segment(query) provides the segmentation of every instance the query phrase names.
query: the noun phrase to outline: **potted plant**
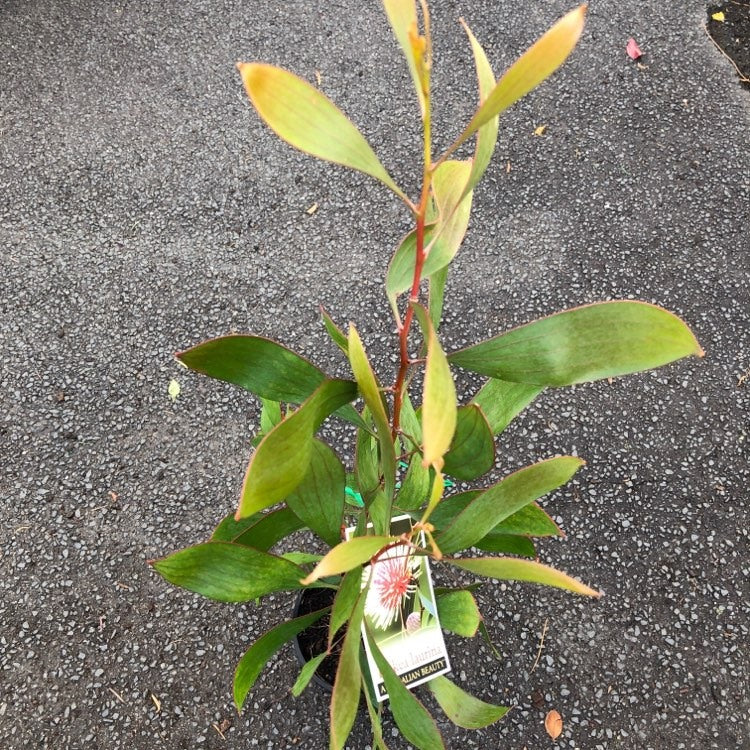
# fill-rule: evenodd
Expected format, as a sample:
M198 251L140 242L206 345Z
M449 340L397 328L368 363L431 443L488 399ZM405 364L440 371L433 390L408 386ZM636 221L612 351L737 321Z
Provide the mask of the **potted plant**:
M450 720L463 727L479 728L498 720L508 709L472 697L446 677L450 661L442 643L442 628L471 637L480 628L480 617L471 588L434 589L430 566L445 566L473 575L554 586L587 596L599 596L595 589L537 560L533 539L561 533L536 500L566 483L584 462L576 456L554 456L511 471L499 481L457 493L448 478L474 483L495 467L495 437L547 387L559 387L658 367L702 351L686 324L663 308L634 301L612 301L566 310L456 351L445 352L439 334L446 273L466 234L473 192L489 162L497 139L499 114L553 73L573 49L584 27L585 5L565 15L496 82L485 53L465 23L478 77L479 106L447 150L433 155L430 78L432 55L429 14L425 0L382 0L384 9L413 79L423 127L422 191L412 199L395 183L359 130L317 88L285 70L258 62L238 65L248 97L264 122L289 144L318 158L361 171L382 183L401 201L412 217L413 227L394 252L384 283L397 330L398 366L392 380L371 362L354 323L345 332L323 311L323 325L350 365L351 379L335 379L283 345L256 335L233 335L207 341L177 355L186 367L248 390L261 400L261 428L246 472L236 513L222 520L209 540L152 562L155 569L170 582L219 601L244 602L282 591L312 591L313 603L264 634L241 658L234 677L234 699L239 710L270 656L316 622L322 651L304 664L292 690L298 695L332 652L337 658L330 702L330 748L344 748L362 698L372 721L375 747L384 748L380 722L384 697L403 736L419 749L444 747L434 720L410 688L424 682ZM329 416L346 421L356 433L356 455L342 456L315 435ZM299 529L307 529L329 546L324 556L306 550L277 553L274 548ZM488 378L468 403L458 405L452 371L455 366ZM421 648L432 660L409 664L406 655ZM459 148L471 140L475 147L471 158L457 158Z

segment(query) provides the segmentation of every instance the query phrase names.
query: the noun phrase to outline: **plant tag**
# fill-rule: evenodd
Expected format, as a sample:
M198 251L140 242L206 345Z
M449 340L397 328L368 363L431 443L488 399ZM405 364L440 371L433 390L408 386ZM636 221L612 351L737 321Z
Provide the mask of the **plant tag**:
M388 698L383 679L373 657L366 627L370 630L378 648L409 690L450 671L450 664L439 620L428 557L414 554L406 544L398 544L387 549L375 563L364 568L362 586L371 581L365 605L362 633L375 693L380 703ZM392 518L391 527L393 536L411 532L411 518L406 515ZM354 534L355 526L346 529L347 540Z

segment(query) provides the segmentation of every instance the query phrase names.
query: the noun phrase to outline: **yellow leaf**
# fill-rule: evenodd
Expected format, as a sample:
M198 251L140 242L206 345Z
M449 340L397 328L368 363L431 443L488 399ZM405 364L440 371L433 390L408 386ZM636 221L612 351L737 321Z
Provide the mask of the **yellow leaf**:
M264 122L281 138L294 147L318 158L340 164L367 174L379 180L401 197L405 197L383 166L364 137L352 122L320 91L302 79L285 70L267 64L257 63L237 63L247 93L253 105Z
M562 732L563 724L561 715L555 710L550 710L546 716L544 724L547 732L551 739L556 740Z
M172 379L169 384L168 389L168 394L170 398L173 402L177 399L181 392L181 388L178 382L174 379Z
M541 125L537 127L536 127L534 131L534 135L537 136L542 136L545 132L547 128L547 125Z
M423 466L433 466L439 471L443 464L443 457L450 447L455 432L457 420L456 392L448 361L443 351L426 310L415 303L414 308L422 328L427 347L427 356L424 380L423 411L422 419L423 429Z
M712 19L718 22L724 22L725 20L725 15L723 12L719 11L720 12L713 13L711 17L712 17Z

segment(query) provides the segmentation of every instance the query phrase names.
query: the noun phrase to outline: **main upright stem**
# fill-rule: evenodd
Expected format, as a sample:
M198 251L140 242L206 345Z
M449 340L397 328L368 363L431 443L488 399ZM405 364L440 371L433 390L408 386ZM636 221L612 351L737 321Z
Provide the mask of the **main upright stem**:
M408 351L408 337L414 314L414 304L418 302L422 271L426 257L425 248L425 225L433 172L431 149L431 127L429 81L429 62L425 69L423 84L425 107L423 115L424 145L424 162L421 196L415 212L416 237L414 273L408 304L403 321L398 324L400 358L399 367L393 389L394 393L392 428L392 437L395 441L400 427L400 418L404 395L406 378L411 361ZM427 22L426 33L429 56L429 27Z

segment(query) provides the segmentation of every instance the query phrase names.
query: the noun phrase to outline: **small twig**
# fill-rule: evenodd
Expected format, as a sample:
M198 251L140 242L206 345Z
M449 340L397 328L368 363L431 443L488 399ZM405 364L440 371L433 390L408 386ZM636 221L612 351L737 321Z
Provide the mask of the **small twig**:
M126 704L126 702L122 695L112 688L108 686L108 689L121 703Z
M548 628L548 618L546 618L544 623L539 645L535 660L530 672L531 675L538 666L541 656L544 645L545 638Z
M706 34L714 45L727 60L732 64L740 78L741 82L750 83L750 79L740 69L735 62L717 42L710 33L706 24L704 24L703 27Z

